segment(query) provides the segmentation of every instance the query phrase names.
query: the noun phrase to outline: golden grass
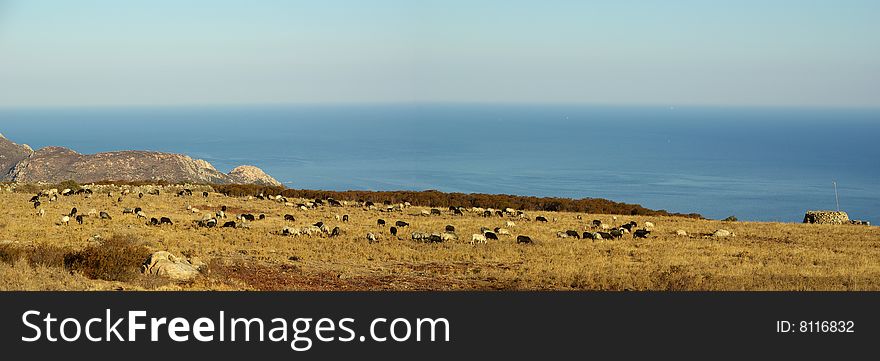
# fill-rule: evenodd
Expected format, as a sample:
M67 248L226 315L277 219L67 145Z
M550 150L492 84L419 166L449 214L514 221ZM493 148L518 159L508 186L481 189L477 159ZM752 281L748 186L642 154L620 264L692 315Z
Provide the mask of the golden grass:
M200 290L676 290L880 290L880 229L875 227L708 221L676 217L620 216L616 223L652 221L656 226L651 239L610 241L558 239L555 232L572 229L582 231L593 218L612 224L612 216L583 214L565 213L527 212L532 219L540 214L559 221L546 223L505 218L484 218L466 212L464 217L418 215L427 208L411 207L402 212L389 213L352 206L304 211L272 201L227 197L214 193L208 197L176 197L170 189L159 196L128 196L120 203L100 191L90 198L82 196L60 197L56 203L42 202L47 215L40 218L28 200L32 194L2 192L0 199L6 212L0 223L0 238L21 245L47 244L78 251L94 244L94 237L124 236L138 239L149 249L196 256L210 263L209 271L195 281L182 284L96 281L65 269L24 263L0 264L1 290L149 289ZM187 211L187 204L209 213L225 205L234 210L267 215L267 220L251 222L251 229L203 229L192 224L203 216ZM287 226L302 227L320 221L343 230L342 238L288 237L272 234ZM442 232L447 223L456 226L461 241L436 244L417 243L409 239L410 232ZM503 227L508 219L518 224L509 228L513 236L474 247L469 240L482 227ZM58 225L61 216L74 206L83 214L92 209L109 212L114 220L87 219L85 224ZM152 227L130 215L122 216L122 208L142 207L150 217L168 216L176 223L172 226ZM413 224L396 239L375 224L380 217L392 224L399 219ZM721 228L734 232L736 237L718 238L701 236ZM528 235L538 242L533 246L515 244L516 235ZM381 243L369 244L365 236L369 231L381 235ZM335 215L350 214L349 223L337 222ZM294 214L298 222L284 222L283 214ZM686 230L691 236L675 236L677 229Z

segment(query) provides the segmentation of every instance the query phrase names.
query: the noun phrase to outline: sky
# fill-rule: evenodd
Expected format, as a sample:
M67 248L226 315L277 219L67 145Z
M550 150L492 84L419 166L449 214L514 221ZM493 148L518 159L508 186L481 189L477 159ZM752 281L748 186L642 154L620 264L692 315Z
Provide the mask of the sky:
M334 103L469 102L486 103L538 103L765 106L880 107L880 0L789 0L694 1L678 0L563 1L427 0L418 1L176 0L0 0L0 107Z

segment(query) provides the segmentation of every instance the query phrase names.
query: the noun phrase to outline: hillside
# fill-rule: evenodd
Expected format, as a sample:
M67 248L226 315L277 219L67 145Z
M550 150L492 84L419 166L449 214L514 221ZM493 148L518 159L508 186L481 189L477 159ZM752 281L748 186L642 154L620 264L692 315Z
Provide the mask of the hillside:
M92 186L94 193L58 197L53 203L43 196L38 207L27 201L35 194L7 187L0 195L6 214L0 222L0 289L16 290L538 290L880 290L880 228L867 226L726 222L676 216L595 214L579 212L527 211L523 216L483 217L479 211L465 210L461 216L441 208L438 215L425 207L366 207L359 202L299 208L313 199L271 200L245 196L226 196L208 187L194 186L195 196L176 196L182 186L103 186ZM181 282L137 272L151 253L164 250L202 270L194 278ZM592 220L614 226L634 221L651 231L649 238L634 238L630 233L613 240L559 238L558 231L596 232ZM458 239L435 243L413 240L412 233L442 234L448 224L455 227ZM471 244L472 235L481 233L480 227L506 228L510 234L483 244ZM228 211L219 223L236 222L238 228L201 227L199 221L213 217L224 205ZM319 231L308 236L284 234L304 232L317 222L324 222L328 230L339 226L339 236L333 237ZM83 224L60 222L75 206L84 217ZM396 237L388 233L397 220L409 223ZM167 217L174 224L150 225L149 218ZM123 209L141 207L146 218L124 213ZM516 238L525 235L534 240L534 244L518 244ZM236 216L253 213L257 220L242 222ZM107 212L113 219L100 219L98 212ZM721 229L731 232L728 236L713 235ZM376 242L367 241L369 232L376 236ZM548 223L535 221L539 216L548 218ZM378 225L379 218L388 222L385 226ZM126 190L121 202L116 198Z
M255 166L241 166L226 174L220 172L206 161L178 154L143 151L121 151L92 154L81 154L67 148L51 146L34 151L26 145L20 145L0 136L0 181L23 183L58 183L68 180L87 183L110 180L115 181L145 181L178 183L183 182L227 184L251 184L279 186L279 182Z

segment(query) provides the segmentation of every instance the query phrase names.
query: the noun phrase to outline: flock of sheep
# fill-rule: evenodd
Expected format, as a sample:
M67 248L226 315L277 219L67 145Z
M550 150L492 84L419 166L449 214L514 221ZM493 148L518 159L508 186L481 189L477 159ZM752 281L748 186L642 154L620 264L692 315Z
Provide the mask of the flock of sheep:
M547 223L551 221L542 215L532 218L522 211L509 208L504 209L449 207L447 213L454 217L467 213L486 218L501 218L506 220L502 227L481 227L480 233L472 234L469 241L472 245L483 244L504 237L515 239L517 244L534 244L532 236L520 234L515 237L511 230L517 228L516 221ZM632 221L612 226L595 219L584 227L585 231L569 230L557 232L557 237L596 240L618 240L629 234L633 238L648 238L654 226L651 222L644 222L641 229L636 221ZM287 206L304 210L312 210L324 207L355 207L380 213L402 213L412 205L407 202L393 204L389 202L379 205L369 201L347 202L330 199L320 199L294 204L281 195L270 196L262 195L247 198L251 200L256 199L281 203ZM267 219L265 214L254 215L249 213L241 213L232 220L227 217L228 208L224 205L216 212L206 212L188 205L186 211L203 216L193 222L194 226L202 228L250 228L250 223ZM322 221L304 226L286 226L273 234L281 236L338 237L344 233L339 226L331 227ZM39 216L44 216L43 202L56 202L59 196L66 197L80 195L92 198L94 191L86 189L74 191L67 189L60 191L53 189L40 192L30 199ZM365 238L371 243L377 242L386 236L400 238L402 230L410 228L410 224L400 219L391 224L378 217L375 224L380 230L366 233ZM449 224L440 232L411 232L410 236L413 241L432 243L460 241L455 226ZM87 217L96 217L102 220L113 220L109 212L93 210L81 215L75 206L70 212L62 216L58 224L67 225L73 220L82 225ZM150 226L175 225L170 217L149 217L141 207L122 209L122 216L130 215L143 220ZM446 212L435 208L410 215L428 217L441 216ZM130 190L126 189L119 192L116 201L121 204L126 197L132 195ZM194 193L189 188L177 192L177 197L192 197ZM282 219L287 223L294 223L298 220L291 214L285 214ZM350 215L336 215L337 221L347 224L350 220ZM148 191L147 195L159 196L160 190ZM137 193L138 199L144 199L145 193ZM211 195L207 192L202 192L201 196L207 198ZM106 194L112 199L116 195L111 191ZM617 222L617 216L612 219Z

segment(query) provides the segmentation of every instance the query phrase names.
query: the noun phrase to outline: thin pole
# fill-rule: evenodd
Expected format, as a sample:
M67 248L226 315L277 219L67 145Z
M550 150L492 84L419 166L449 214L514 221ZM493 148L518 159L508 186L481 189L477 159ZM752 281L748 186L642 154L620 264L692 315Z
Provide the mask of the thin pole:
M835 191L835 196L837 208L838 213L840 210L839 199L837 186L837 182L835 181L833 181L833 183Z

